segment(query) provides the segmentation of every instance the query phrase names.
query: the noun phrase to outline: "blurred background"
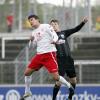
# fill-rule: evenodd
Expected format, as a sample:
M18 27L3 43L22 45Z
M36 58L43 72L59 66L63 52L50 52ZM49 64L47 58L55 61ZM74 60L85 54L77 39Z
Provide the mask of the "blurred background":
M87 24L77 33L72 36L68 39L70 44L72 55L74 57L78 81L78 84L93 84L100 85L100 0L0 0L0 82L1 86L4 85L23 85L24 83L24 70L27 65L32 57L36 52L35 48L33 47L29 50L27 45L30 35L31 35L32 29L27 19L27 16L31 14L36 14L39 16L42 23L49 23L50 20L54 18L58 19L60 21L61 29L69 29L74 27L79 24L82 20L83 18L87 16L89 20ZM33 79L32 84L53 84L54 82L51 77L48 73L43 67L39 72L35 72L32 77ZM85 99L88 100L93 100L91 99ZM100 99L96 99L94 100L98 100Z

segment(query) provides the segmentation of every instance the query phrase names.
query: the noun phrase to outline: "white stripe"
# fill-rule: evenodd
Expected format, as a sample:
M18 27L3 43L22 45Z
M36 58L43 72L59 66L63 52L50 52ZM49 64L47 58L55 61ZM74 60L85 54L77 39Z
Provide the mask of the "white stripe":
M57 60L56 62L54 55L53 57L53 53L51 51L51 55L53 59L57 66L58 69L58 67Z

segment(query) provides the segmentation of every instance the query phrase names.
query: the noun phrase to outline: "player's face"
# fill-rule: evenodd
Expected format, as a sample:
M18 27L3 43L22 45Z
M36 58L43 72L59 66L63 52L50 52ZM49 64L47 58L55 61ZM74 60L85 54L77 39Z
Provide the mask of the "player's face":
M34 27L34 28L38 26L39 21L33 17L29 19L29 21L32 27Z
M59 31L59 24L56 22L51 22L50 24L54 29L56 32Z

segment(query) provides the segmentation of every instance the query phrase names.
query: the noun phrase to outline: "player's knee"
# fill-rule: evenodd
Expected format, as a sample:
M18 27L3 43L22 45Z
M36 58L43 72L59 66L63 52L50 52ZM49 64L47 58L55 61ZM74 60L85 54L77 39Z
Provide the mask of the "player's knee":
M59 81L59 75L56 75L52 78L54 78L54 80Z
M25 76L29 76L29 73L25 72L24 73Z
M28 71L25 71L24 74L26 76L30 76L32 74Z
M59 76L58 72L54 72L53 74L52 72L53 79L57 81L59 81Z
M24 73L25 76L30 76L34 71L32 69L28 68L27 67Z
M69 79L70 83L74 84L78 83L77 82L76 76L75 78L71 78Z

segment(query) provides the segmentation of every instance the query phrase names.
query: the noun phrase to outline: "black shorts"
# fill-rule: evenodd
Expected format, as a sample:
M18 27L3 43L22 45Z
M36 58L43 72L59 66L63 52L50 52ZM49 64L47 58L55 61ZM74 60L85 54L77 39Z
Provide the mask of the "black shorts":
M59 73L62 77L63 76L66 74L69 78L73 78L76 77L76 73L74 65L74 62L72 58L70 57L57 57L58 65L59 69Z

